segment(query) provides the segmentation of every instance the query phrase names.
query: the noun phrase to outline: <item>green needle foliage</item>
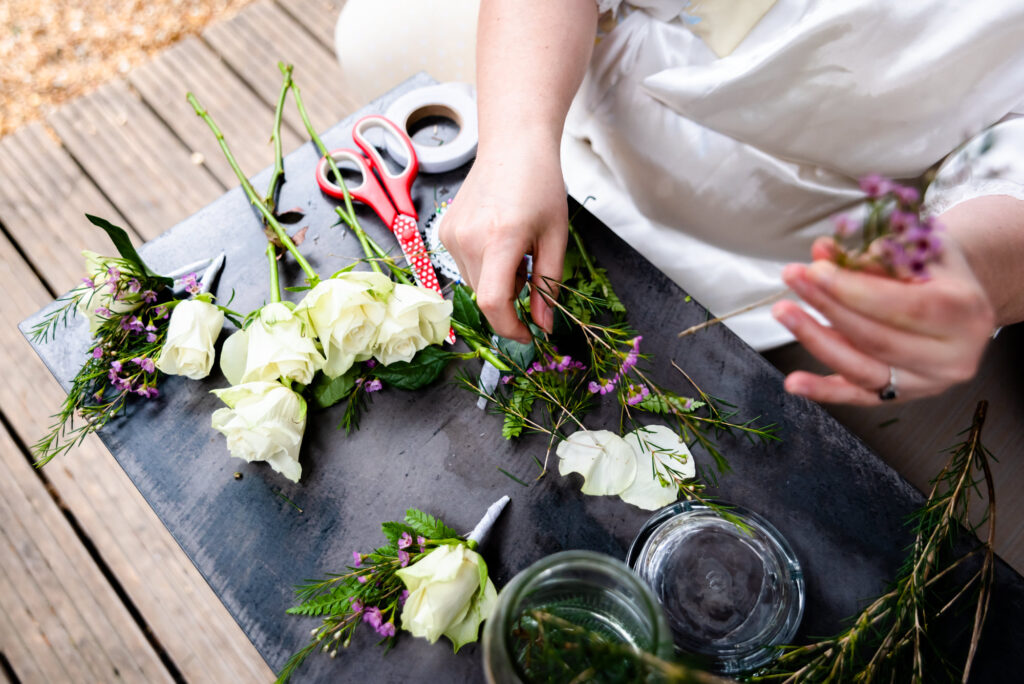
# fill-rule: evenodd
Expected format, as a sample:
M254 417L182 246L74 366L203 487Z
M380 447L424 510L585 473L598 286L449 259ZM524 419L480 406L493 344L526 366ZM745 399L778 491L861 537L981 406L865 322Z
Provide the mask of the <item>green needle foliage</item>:
M803 646L787 647L770 669L750 678L753 682L915 682L934 681L946 675L950 680L967 680L988 609L994 566L995 502L993 479L988 460L993 457L980 441L988 403L981 401L964 441L952 449L949 462L935 479L926 504L912 517L916 540L893 588L866 607L842 634ZM958 668L934 636L941 619L950 615L972 591L976 591L971 637L964 665ZM989 528L985 541L961 557L950 559L950 553L964 529L975 531L967 519L972 492L980 493L980 486L986 487L987 509L983 523ZM951 582L950 574L979 553L983 558L979 568L964 582L959 582L952 598L943 595Z
M730 466L715 442L723 434L737 432L753 440L776 441L776 425L760 425L756 420L737 420L737 408L700 390L679 367L675 367L695 394L688 397L652 381L646 367L651 357L640 352L641 337L628 325L625 308L614 291L605 270L596 266L577 231L570 225L570 239L558 299L544 295L555 311L554 332L549 336L529 322L530 294L535 287L544 291L554 283L528 283L516 304L533 336L530 345L495 338L469 294L456 285L454 317L459 331L471 329L479 340L497 339L491 350L507 370L498 386L490 390L464 372L458 381L472 393L487 399L492 412L502 416L502 436L511 440L529 432L549 435L548 450L537 477L544 476L551 450L570 431L585 429L582 419L599 405L602 396L610 395L620 410L620 433L642 426L642 414L658 415L690 445L698 445L714 460L717 472L728 472ZM680 474L684 471L662 455L668 474L657 473L663 484L675 484L686 497L700 499L704 485Z
M359 625L363 623L372 624L378 635L383 637L379 643L389 649L393 646L397 637L396 625L399 619L405 586L395 571L414 563L439 546L466 543L455 531L438 518L416 509L408 509L403 522L384 522L381 529L388 543L367 554L354 553L354 563L342 574L332 574L320 580L310 580L296 588L296 595L300 603L287 611L294 615L322 617L322 625L312 630L310 642L287 661L278 676L278 684L286 682L309 655L319 650L333 657L349 645Z

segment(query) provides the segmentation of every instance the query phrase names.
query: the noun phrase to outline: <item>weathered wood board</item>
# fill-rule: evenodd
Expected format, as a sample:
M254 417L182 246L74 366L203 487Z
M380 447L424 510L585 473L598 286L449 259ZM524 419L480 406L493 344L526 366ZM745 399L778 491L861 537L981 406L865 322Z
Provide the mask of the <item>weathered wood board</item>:
M220 405L208 390L227 384L217 372L204 382L168 378L159 399L135 405L129 417L109 425L100 436L269 663L276 669L305 642L316 620L285 616L295 582L344 568L354 550L368 550L380 541L379 522L399 518L410 505L439 515L456 528L469 530L490 503L507 492L513 500L482 549L499 587L536 559L562 549L587 548L621 557L648 515L611 498L583 497L576 479L550 475L525 488L498 472L500 466L529 483L537 473L531 456L544 456L544 440L530 437L514 445L500 439L500 420L475 408L475 398L448 382L414 394L390 390L377 395L358 432L348 436L335 428L341 416L337 408L310 416L303 449L303 482L293 486L262 465L230 459L222 436L209 428L209 415ZM734 470L722 476L713 494L762 513L788 538L805 568L808 592L802 635L830 634L895 575L910 537L902 522L923 497L817 405L783 392L780 373L721 325L680 346L674 332L705 317L705 311L607 229L582 212L576 221L598 261L606 267L649 351L658 355L653 377L684 392L686 384L669 365L674 359L706 390L743 407L743 416L780 424L781 442L765 445L730 436L719 441ZM227 265L216 292L242 312L258 307L266 299L265 244L259 224L240 189L234 189L144 248L143 254L156 270L167 270L198 256L227 251ZM479 680L480 646L471 644L454 657L448 648L408 637L385 659L364 633L337 659L313 658L300 673L300 680L369 679L379 682ZM280 206L304 208L309 229L302 251L324 275L345 265L359 252L356 240L334 224L333 202L322 197L311 180L317 154L307 144L287 157ZM976 681L997 681L1002 673L1020 671L1024 658L1014 641L1024 606L1024 579L1000 563L990 619L975 672ZM80 323L59 343L36 347L53 373L65 384L79 365L88 340ZM420 178L413 192L423 222L436 201L453 195L465 170ZM352 116L325 135L329 147L348 146ZM392 244L384 227L365 209L363 223L383 244ZM588 421L592 427L611 423L614 416L599 413ZM431 82L421 75L389 95ZM286 277L297 285L301 275L289 262ZM359 114L385 109L384 97ZM256 177L257 188L267 184L268 170Z

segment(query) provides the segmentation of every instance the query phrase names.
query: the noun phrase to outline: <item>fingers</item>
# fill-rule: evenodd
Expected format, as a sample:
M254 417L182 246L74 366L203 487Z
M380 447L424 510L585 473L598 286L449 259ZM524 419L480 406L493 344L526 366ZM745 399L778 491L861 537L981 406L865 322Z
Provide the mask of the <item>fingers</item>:
M517 293L515 289L517 271L523 259L523 249L513 247L508 249L489 249L484 253L479 278L475 285L478 305L497 335L525 343L530 342L531 336L528 329L517 317L514 304Z
M563 265L567 239L567 230L564 226L561 230L554 228L549 229L541 236L533 261L531 304L531 311L534 322L548 333L552 333L553 321L553 310L551 302L556 301L563 270Z
M830 403L849 404L863 406L874 406L882 403L877 391L868 390L851 383L845 378L839 375L821 376L804 371L795 371L786 377L784 385L786 391L823 403Z
M831 331L819 325L791 302L776 304L780 313L792 313L784 319L779 318L803 343L805 337L821 344L833 339L843 340L846 345L860 351L865 358L874 358L886 364L907 368L917 372L926 373L933 369L958 362L959 347L925 334L917 334L886 325L846 307L806 278L792 277L790 271L802 269L801 265L786 266L783 277L799 296L825 316L832 324ZM790 327L790 319L800 330ZM834 370L843 371L826 361Z
M926 282L908 282L877 275L840 268L829 261L819 260L806 267L799 265L788 266L783 273L784 280L803 297L799 286L810 283L846 308L887 326L939 338L947 337L952 328L963 324L990 327L995 320L981 287L973 287L962 279L937 278Z
M885 385L888 380L889 372L887 364L872 358L851 346L841 334L816 322L793 301L780 301L772 307L772 315L789 329L803 346L817 359L844 377L851 383L867 390L876 389Z

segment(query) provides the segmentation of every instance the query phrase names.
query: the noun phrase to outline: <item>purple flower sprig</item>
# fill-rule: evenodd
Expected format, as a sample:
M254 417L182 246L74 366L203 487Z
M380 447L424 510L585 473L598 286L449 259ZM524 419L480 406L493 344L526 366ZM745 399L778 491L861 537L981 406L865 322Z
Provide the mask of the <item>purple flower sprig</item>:
M311 643L294 655L287 670L293 669L309 654L319 649L335 658L340 649L348 646L359 627L370 630L381 639L381 644L390 646L397 636L402 608L410 593L395 572L416 562L439 546L462 541L458 534L437 518L416 509L409 509L403 522L386 522L381 526L388 544L369 552L353 551L346 572L308 583L298 588L297 595L301 603L287 611L291 614L322 617L322 624L311 631Z
M924 279L929 277L928 268L941 258L943 250L941 234L942 227L935 219L922 215L922 195L917 188L900 184L877 174L872 174L861 179L860 186L868 198L866 215L861 221L850 215L840 215L835 218L833 261L839 266L879 273L902 279ZM851 248L843 246L858 236L860 244Z
M159 396L159 373L154 365L167 334L170 312L177 300L167 299L170 293L156 277L139 275L128 262L112 259L105 270L87 279L67 297L70 311L80 309L89 313L95 327L95 338L80 369L73 379L68 399L48 433L32 446L38 465L42 465L81 442L84 438L124 412L130 399L134 397L153 399Z

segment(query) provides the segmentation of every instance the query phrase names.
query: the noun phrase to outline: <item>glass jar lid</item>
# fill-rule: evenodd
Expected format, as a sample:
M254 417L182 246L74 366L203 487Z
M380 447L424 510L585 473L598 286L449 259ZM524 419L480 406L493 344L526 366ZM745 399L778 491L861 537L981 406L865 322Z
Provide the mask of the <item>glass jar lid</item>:
M682 501L660 510L647 521L629 550L627 563L651 587L666 612L677 649L696 658L702 664L720 673L733 673L757 668L775 658L778 646L791 642L799 625L805 602L804 583L800 565L788 543L766 519L738 506L712 501L716 507L723 507L734 520L728 520L706 504Z

